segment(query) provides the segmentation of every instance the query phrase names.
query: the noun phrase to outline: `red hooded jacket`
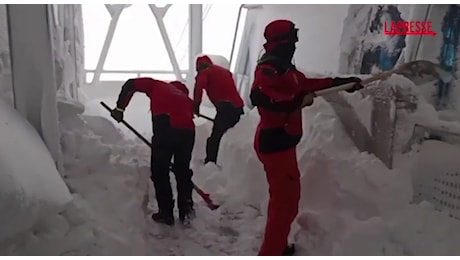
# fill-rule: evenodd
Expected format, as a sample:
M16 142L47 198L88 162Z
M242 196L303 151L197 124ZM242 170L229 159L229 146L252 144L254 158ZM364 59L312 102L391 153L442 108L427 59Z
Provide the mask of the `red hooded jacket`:
M193 101L188 96L188 88L180 82L169 83L162 81L146 77L141 78L129 79L123 86L117 102L117 107L124 109L126 108L135 92L144 92L150 99L150 104L153 118L155 124L155 117L162 116L168 116L170 127L177 128L194 129L195 127L193 120Z
M289 69L284 73L279 73L277 69L272 65L267 63L261 63L256 67L254 80L251 92L251 98L253 105L257 106L258 111L260 116L260 120L256 132L256 148L263 153L275 152L290 148L298 144L302 136L302 119L301 104L305 94L319 90L331 87L334 80L331 78L308 78L301 72L294 68Z
M205 90L211 102L216 105L220 102L224 102L226 101L232 103L236 107L242 107L244 103L237 90L232 73L228 70L220 66L214 64L209 57L205 55L197 58L196 62L196 66L198 73L196 77L196 81L194 91L194 100L195 106L201 105L203 90Z
M168 84L170 84L180 90L188 96L189 95L189 91L186 85L183 83L179 81L173 81Z

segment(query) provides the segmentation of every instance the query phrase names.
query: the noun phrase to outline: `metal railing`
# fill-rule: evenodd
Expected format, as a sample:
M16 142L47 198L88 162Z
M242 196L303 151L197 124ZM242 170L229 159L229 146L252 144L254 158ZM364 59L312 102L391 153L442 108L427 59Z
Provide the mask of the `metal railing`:
M128 76L131 75L135 75L135 77L139 77L146 76L163 74L164 75L171 75L171 80L175 80L176 76L175 72L171 70L103 70L100 72L100 76L103 76L105 74L111 74L126 75L126 80L131 77L134 77L132 76ZM86 69L85 71L84 69L85 77L85 84L89 85L93 82L92 78L97 71L96 69L92 70L90 70ZM180 72L185 79L185 76L188 72L188 70L180 70ZM124 81L122 80L112 80L115 81Z

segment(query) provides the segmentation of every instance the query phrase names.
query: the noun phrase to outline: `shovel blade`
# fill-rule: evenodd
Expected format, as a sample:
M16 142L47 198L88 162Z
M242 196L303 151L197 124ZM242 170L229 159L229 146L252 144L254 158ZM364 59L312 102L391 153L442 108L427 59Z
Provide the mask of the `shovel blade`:
M412 81L417 85L423 84L432 81L437 80L441 80L446 83L453 81L456 78L453 74L445 70L439 65L427 60L417 60L415 61L409 62L402 65L397 69L397 73L401 74Z

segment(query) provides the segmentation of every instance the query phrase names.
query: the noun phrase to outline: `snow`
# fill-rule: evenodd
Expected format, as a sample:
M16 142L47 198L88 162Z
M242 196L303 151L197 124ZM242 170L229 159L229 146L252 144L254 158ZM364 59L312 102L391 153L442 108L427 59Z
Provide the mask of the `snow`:
M28 230L39 218L47 214L58 212L71 200L71 196L56 167L54 162L42 140L33 127L9 105L0 100L0 153L0 202L0 222L2 226L0 233L0 242L18 233Z
M88 93L79 92L85 101L84 106L58 95L58 105L64 168L63 178L73 198L69 204L70 195L50 197L61 206L36 217L33 210L24 210L12 217L0 217L3 225L22 230L6 230L11 236L0 243L0 254L9 255L255 255L261 242L266 216L268 189L263 169L253 150L253 137L258 119L256 110L248 111L239 124L225 135L221 145L219 159L220 169L211 165L203 166L198 162L204 157L205 143L213 125L204 119L196 119L197 135L193 156L194 182L222 205L217 211L210 211L195 193L195 199L198 217L189 229L164 227L151 221L150 216L156 207L149 166L150 150L121 124L114 123L109 114L98 102L103 101L112 107L117 97L108 94L94 101ZM460 224L444 208L435 203L413 201L421 181L429 195L435 185L430 178L420 179L420 175L431 176L438 174L437 159L450 160L442 170L459 168L453 163L459 150L444 143L432 141L426 142L409 154L397 155L395 169L389 170L373 155L359 152L347 135L330 105L319 97L313 105L303 112L304 136L298 148L298 156L301 173L302 193L299 214L293 226L290 239L297 242L301 255L459 255ZM454 131L459 124L439 121L442 117L415 87L401 77L392 77L385 84L402 87L416 93L418 109L411 113L398 109L397 147L402 147L410 137L414 124L422 124ZM320 34L315 25L324 18L305 15L305 10L313 14L326 7L291 10L281 9L282 13L268 6L268 15L258 20L259 30L264 22L283 14L291 15L301 28L301 36ZM148 99L143 95L135 94L125 114L125 119L148 139L152 134ZM320 38L329 42L328 48L303 45L298 49L313 55L297 54L311 59L298 61L299 68L320 69L323 74L336 67L333 60L322 59L322 64L309 61L330 51L340 34L332 33ZM370 133L371 98L364 98L360 93L344 94ZM24 180L36 192L54 192L63 186L59 176L51 181L39 180L35 182ZM347 53L360 39L358 26L346 26L351 32L350 42L342 42L342 56L356 56ZM0 147L5 147L4 140L15 144L6 146L20 149L17 128L11 138L3 139L2 115L0 118ZM20 167L34 167L8 177L21 178L27 174L36 177L41 165L21 163ZM337 6L333 20L327 22L328 26L340 29L336 24L346 15L344 6ZM65 65L63 89L74 83L68 77L79 77L73 73L74 67ZM260 50L261 33L254 39L252 53ZM52 162L47 151L35 155L28 161L43 157ZM214 62L226 67L228 61L211 55ZM5 172L1 169L0 191L4 192ZM33 153L28 142L21 158ZM203 106L203 114L213 117L215 112ZM46 174L57 173L53 165ZM0 115L12 109L1 109ZM64 96L69 96L72 92L66 91ZM38 188L46 184L51 188ZM0 149L2 160L5 151Z
M65 173L65 180L74 199L61 214L51 215L36 224L31 231L1 245L0 252L7 254L100 255L255 255L260 244L266 219L267 186L263 170L253 151L252 142L258 116L255 110L249 111L235 128L231 129L223 138L218 162L223 167L203 166L198 161L204 157L205 141L211 129L211 124L205 121L198 123L196 142L192 164L195 183L222 205L217 211L210 211L198 196L194 195L198 216L190 229L178 227L169 228L153 223L148 216L155 211L154 193L149 177L149 149L137 139L123 138L122 126L113 123L106 111L96 111L96 100L87 103L85 115L77 106L73 109L71 103L61 106L61 126ZM298 149L298 157L301 171L302 195L299 214L290 236L298 244L301 255L442 255L459 253L456 237L446 236L445 230L452 230L457 234L458 222L444 213L436 211L431 203L412 204L413 197L411 167L415 156L406 156L394 170L389 170L373 155L359 152L346 134L329 104L318 97L314 105L304 111L304 136ZM140 126L144 122L144 135L149 138L150 119L144 106L134 98L127 112L127 120ZM131 116L145 111L146 116L135 120ZM429 228L426 223L439 223ZM87 110L93 110L93 115L88 115ZM430 247L424 246L430 243L437 246ZM109 97L104 99L110 106ZM69 111L62 113L66 107Z
M384 255L459 254L455 240L438 231L435 224L432 229L426 227L427 223L439 223L440 230L458 229L458 222L450 218L444 213L437 212L427 203L411 205L413 193L410 171L404 170L413 162L411 158L405 158L405 165L398 165L401 170L389 170L373 156L365 153L359 153L345 134L328 104L320 100L313 106L304 112L304 123L305 135L299 146L298 154L302 176L302 198L300 204L301 210L291 235L302 248L301 254L324 255ZM224 138L220 158L225 158L225 162L220 162L223 166L221 171L208 167L194 170L203 174L195 176L196 183L215 196L218 201L226 201L222 207L236 208L242 205L255 210L264 217L267 200L267 189L262 168L252 151L252 135L246 134L254 132L257 114L253 111L242 120L235 129L230 130ZM423 246L428 244L443 244L442 249ZM239 163L226 164L230 157ZM413 220L414 215L418 216L418 221ZM265 221L262 216L259 221Z
M207 56L211 59L213 63L223 67L227 69L230 69L230 65L228 59L227 60L224 56L212 54L207 54Z
M345 93L344 95L349 103L357 113L356 113L360 121L366 128L369 134L372 135L372 127L371 129L372 119L373 100L372 96L368 95L369 96L363 96L360 92L356 92L354 93L349 93L351 94Z

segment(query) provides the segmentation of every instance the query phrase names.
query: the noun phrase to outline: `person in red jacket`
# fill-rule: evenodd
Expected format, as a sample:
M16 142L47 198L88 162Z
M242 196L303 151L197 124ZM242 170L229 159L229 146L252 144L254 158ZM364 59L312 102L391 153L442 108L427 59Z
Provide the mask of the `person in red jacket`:
M191 178L193 174L190 165L195 138L195 125L193 121L193 102L188 96L188 89L183 83L176 81L170 83L146 77L127 80L123 85L116 104L116 108L112 110L111 115L117 122L123 121L123 113L135 92L144 92L150 99L150 104L152 115L153 134L152 141L151 166L151 178L153 182L159 211L151 216L155 222L174 225L174 217L173 213L174 203L169 174L172 157L174 159L172 170L175 175L177 186L179 217L181 222L189 221L194 214L192 197L193 185Z
M199 110L202 99L203 90L206 90L207 95L215 107L217 112L215 117L211 134L207 140L206 147L206 156L204 163L212 162L217 163L218 152L221 139L228 129L232 128L238 123L243 112L244 103L237 90L232 73L228 70L220 66L214 64L207 55L197 57L196 62L196 67L197 73L194 91L194 108L195 114L199 116Z
M292 245L288 245L288 236L290 232L290 227L298 212L298 205L300 197L300 173L298 167L296 153L296 147L302 136L302 117L301 113L303 98L315 91L351 82L356 82L353 88L347 91L354 91L361 88L360 79L355 77L345 78L308 78L291 63L296 48L295 44L298 40L297 33L294 23L288 20L275 20L267 25L264 32L266 41L264 45L265 53L260 59L255 70L255 75L250 94L251 103L257 108L260 118L255 134L254 147L256 153L264 168L269 186L269 203L264 238L258 255L284 255L291 254L293 249Z

